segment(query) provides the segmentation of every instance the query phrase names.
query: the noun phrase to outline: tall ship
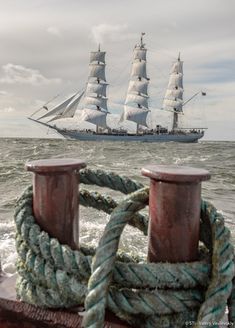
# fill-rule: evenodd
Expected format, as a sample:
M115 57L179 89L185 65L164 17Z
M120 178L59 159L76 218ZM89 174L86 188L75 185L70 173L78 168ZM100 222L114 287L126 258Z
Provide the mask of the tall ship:
M185 101L183 99L183 62L179 55L177 60L173 64L170 72L169 81L163 101L162 110L170 112L172 116L172 127L169 129L158 124L154 127L148 127L147 118L151 120L151 111L149 107L149 100L148 89L150 82L147 72L147 50L143 41L143 35L146 33L142 33L139 44L134 47L130 78L122 113L121 113L118 126L114 128L109 127L107 123L107 116L112 114L108 108L107 85L105 70L106 66L105 57L106 53L100 49L100 44L97 51L92 51L90 55L89 72L85 90L75 93L60 103L50 109L49 102L31 115L29 119L37 123L48 127L56 131L65 138L89 141L116 141L157 142L167 142L172 141L190 143L196 142L203 137L205 128L182 128L179 124L179 117L184 114L184 106L195 97L199 94L205 95L205 92L198 92L189 99ZM95 129L76 129L62 128L56 125L55 121L64 119L71 118L80 122L90 122ZM121 122L130 121L136 125L135 132L130 132L121 126ZM38 112L42 110L47 111L38 117ZM76 110L81 115L75 116Z

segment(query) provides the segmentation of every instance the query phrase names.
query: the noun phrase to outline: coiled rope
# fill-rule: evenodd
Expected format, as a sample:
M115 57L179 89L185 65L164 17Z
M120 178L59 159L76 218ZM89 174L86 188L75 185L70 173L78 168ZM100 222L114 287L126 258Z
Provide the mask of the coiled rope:
M213 327L217 327L219 321L223 316L229 296L229 318L232 322L234 315L234 291L231 295L234 272L234 257L233 248L230 242L230 232L224 225L224 219L211 204L202 200L201 211L201 228L200 239L204 245L200 252L200 261L189 263L172 264L168 263L145 263L143 259L135 258L123 253L117 253L120 236L126 224L132 224L146 234L147 230L148 219L138 212L148 204L148 188L127 178L99 171L84 169L79 172L81 183L92 184L117 190L129 195L118 205L111 197L103 196L96 192L80 191L80 204L93 207L110 214L110 219L96 249L86 246L81 246L79 251L73 251L66 245L61 245L56 238L52 238L36 224L32 211L32 187L26 190L18 201L15 212L16 234L16 246L19 257L17 267L19 275L17 286L17 294L19 299L38 306L54 308L68 307L84 304L86 309L84 320L84 327L95 328L103 327L105 308L109 309L135 327L183 327L189 322L194 322L194 327L200 327L202 323L213 323Z

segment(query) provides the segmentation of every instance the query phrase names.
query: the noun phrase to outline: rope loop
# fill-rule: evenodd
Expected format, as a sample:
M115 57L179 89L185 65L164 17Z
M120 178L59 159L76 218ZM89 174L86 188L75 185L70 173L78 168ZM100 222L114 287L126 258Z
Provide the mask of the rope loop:
M233 323L235 302L235 294L232 282L234 275L234 256L233 247L230 242L230 231L225 227L223 217L216 210L212 204L202 200L201 209L200 239L202 244L199 251L199 260L191 263L146 263L144 259L131 256L118 251L120 237L126 224L130 224L147 234L148 218L139 213L149 202L149 189L130 179L100 170L96 171L85 169L79 172L80 183L97 185L101 187L107 187L121 192L128 195L118 204L113 198L85 190L79 192L80 204L98 209L111 215L96 249L83 244L78 252L73 250L68 246L60 244L57 239L52 238L37 225L34 218L32 208L32 187L28 188L18 200L15 212L16 236L16 246L18 254L17 268L19 275L17 286L17 294L19 299L38 306L53 308L69 307L84 304L86 310L83 322L85 328L103 328L105 309L107 308L135 327L184 327L188 322L193 323L195 327L200 327L202 323L211 322L216 327L224 314L228 299L230 312L229 319Z

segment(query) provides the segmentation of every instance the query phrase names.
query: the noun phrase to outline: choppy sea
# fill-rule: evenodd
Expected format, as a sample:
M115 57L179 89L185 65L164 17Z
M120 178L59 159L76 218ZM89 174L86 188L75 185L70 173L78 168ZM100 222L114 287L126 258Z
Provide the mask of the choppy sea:
M140 174L141 168L151 163L160 164L176 164L207 169L212 175L211 180L202 183L202 197L214 204L224 216L227 224L231 229L233 241L235 244L235 142L201 142L197 144L163 143L137 143L87 142L71 141L60 139L2 139L0 142L1 159L0 164L0 255L3 268L7 273L14 273L16 256L14 239L15 231L13 217L15 202L27 186L31 184L32 174L26 171L24 167L27 161L39 159L58 158L80 158L85 160L89 168L101 169L115 172L119 174L128 176L147 185L150 181ZM80 208L80 241L95 245L108 219L107 215L91 209ZM147 248L147 239L133 228L127 227L119 247L123 249L145 255ZM107 188L104 193L108 194ZM120 199L120 194L116 196Z

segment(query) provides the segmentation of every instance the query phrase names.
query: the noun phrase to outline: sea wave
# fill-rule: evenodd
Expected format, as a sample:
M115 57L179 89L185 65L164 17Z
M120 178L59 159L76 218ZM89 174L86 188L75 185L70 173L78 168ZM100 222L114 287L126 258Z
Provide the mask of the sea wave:
M119 174L128 176L149 186L149 179L140 175L141 168L149 164L176 164L197 167L207 169L212 175L212 179L202 184L202 196L213 203L224 215L227 223L231 230L233 239L235 242L235 225L234 221L235 211L234 197L235 187L234 156L235 142L203 142L196 144L182 144L172 143L152 144L99 142L83 142L58 139L54 140L40 139L0 139L0 150L1 154L0 173L0 254L2 263L5 270L12 273L15 269L15 252L13 212L16 200L26 187L32 183L32 173L25 171L25 163L30 160L49 158L81 158L85 160L89 168L97 168L115 172ZM81 208L80 237L81 242L96 245L103 231L108 218L106 214L98 213L92 209L85 209ZM147 238L131 227L127 227L121 240L120 247L128 251L135 251L146 256L147 244ZM96 189L113 196L116 194L112 191L98 189ZM122 195L116 196L120 199Z

